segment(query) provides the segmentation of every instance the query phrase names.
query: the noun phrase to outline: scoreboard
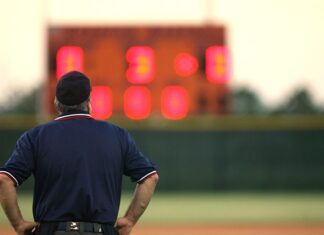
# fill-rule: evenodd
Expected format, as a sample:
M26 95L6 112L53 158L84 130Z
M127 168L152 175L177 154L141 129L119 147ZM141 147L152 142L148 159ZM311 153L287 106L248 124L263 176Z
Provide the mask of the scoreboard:
M53 102L57 80L65 73L74 70L84 72L90 78L92 86L91 98L92 112L93 116L98 119L108 119L115 115L125 115L128 119L138 120L147 119L154 116L160 116L172 120L179 120L191 115L219 115L227 113L228 107L228 84L230 77L230 57L225 38L225 30L222 26L202 27L197 26L193 27L184 26L180 27L135 27L66 27L50 28L48 34L48 74L46 98L45 103L47 113L51 114L55 113Z

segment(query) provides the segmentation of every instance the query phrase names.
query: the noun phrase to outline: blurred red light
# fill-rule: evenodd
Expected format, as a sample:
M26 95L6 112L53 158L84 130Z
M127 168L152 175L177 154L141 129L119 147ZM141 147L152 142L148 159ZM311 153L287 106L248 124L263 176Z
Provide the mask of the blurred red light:
M78 71L83 72L83 63L84 53L82 48L75 46L64 46L59 49L57 53L56 62L57 67L56 74L58 81L61 77L61 76L68 72L75 70Z
M229 53L227 47L221 46L213 46L206 49L206 75L208 80L213 83L224 83L228 82L229 78Z
M175 120L181 119L186 117L188 112L189 106L188 94L187 90L180 86L169 86L165 88L164 88L162 92L161 100L162 100L161 106L161 110L164 117L168 119Z
M104 86L93 86L92 88L90 101L91 99L91 103L92 113L91 111L92 116L96 119L103 120L109 118L112 114L112 91L110 87Z
M151 109L151 93L149 89L143 86L132 86L128 88L127 89L124 94L124 111L126 115L128 118L137 120L146 118L150 115Z
M181 53L177 55L174 61L174 68L177 75L184 77L189 76L195 73L198 69L198 64L197 59L193 56L187 53Z
M136 46L129 48L126 54L126 59L129 63L129 67L126 72L126 76L128 81L133 84L146 84L150 83L153 79L154 78L155 70L154 52L152 48L145 46Z

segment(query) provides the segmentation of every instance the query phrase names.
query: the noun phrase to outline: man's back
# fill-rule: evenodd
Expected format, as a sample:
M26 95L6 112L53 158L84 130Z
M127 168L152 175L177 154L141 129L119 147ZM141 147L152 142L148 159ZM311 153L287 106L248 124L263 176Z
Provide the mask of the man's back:
M76 118L67 120L62 119L42 127L39 129L35 143L37 147L37 156L35 168L35 200L34 211L37 221L70 221L68 220L103 222L113 222L117 216L119 204L124 161L123 156L123 148L122 144L123 132L115 126L88 118Z
M92 119L88 114L70 114L64 115L49 123L35 128L25 133L18 141L16 150L7 164L6 170L13 173L20 185L32 172L35 177L34 202L33 209L35 220L40 222L53 221L88 221L100 223L114 223L118 213L120 198L122 178L123 174L130 175L133 181L137 181L147 174L156 172L154 166L138 151L132 139L126 131L114 125ZM23 174L18 174L18 167Z
M120 235L129 235L132 229L146 208L153 194L158 178L155 167L137 148L132 138L127 131L111 124L92 119L90 113L91 109L90 98L91 85L89 79L83 74L75 70L65 75L57 82L55 104L60 116L50 123L36 127L24 133L19 139L11 156L4 166L0 168L0 199L2 207L18 235L26 235L36 228L36 235L42 235L61 234L70 235L76 232L91 234L103 233L107 235L115 235L117 230ZM24 220L18 205L15 187L21 184L34 173L35 181L33 212L36 223ZM133 182L137 182L133 198L124 216L117 218L121 193L122 175L129 176Z

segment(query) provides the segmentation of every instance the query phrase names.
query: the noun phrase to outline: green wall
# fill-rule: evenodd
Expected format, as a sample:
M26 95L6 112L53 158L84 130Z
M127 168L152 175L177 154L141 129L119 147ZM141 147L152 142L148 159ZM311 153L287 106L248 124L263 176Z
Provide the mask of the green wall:
M230 190L237 189L324 189L324 131L309 131L238 131L208 132L143 132L137 131L133 134L143 152L156 162L159 167L161 177L160 188L171 189L187 189L191 190L198 189L226 189Z
M150 131L135 130L131 131L142 152L158 165L160 177L159 190L272 190L324 190L324 130L309 130L287 130L249 131L245 130L229 131L183 131L176 130L170 131L162 130ZM1 129L0 134L0 165L4 163L13 149L16 140L24 130L18 129ZM31 188L31 182L26 182L22 189ZM128 179L125 188L129 187Z

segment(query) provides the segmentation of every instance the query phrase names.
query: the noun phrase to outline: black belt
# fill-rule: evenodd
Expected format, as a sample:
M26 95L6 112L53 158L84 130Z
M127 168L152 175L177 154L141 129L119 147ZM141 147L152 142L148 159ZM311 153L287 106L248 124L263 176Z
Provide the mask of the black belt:
M103 232L101 224L96 223L82 222L59 222L57 227L57 231L76 231L94 233L101 233Z

